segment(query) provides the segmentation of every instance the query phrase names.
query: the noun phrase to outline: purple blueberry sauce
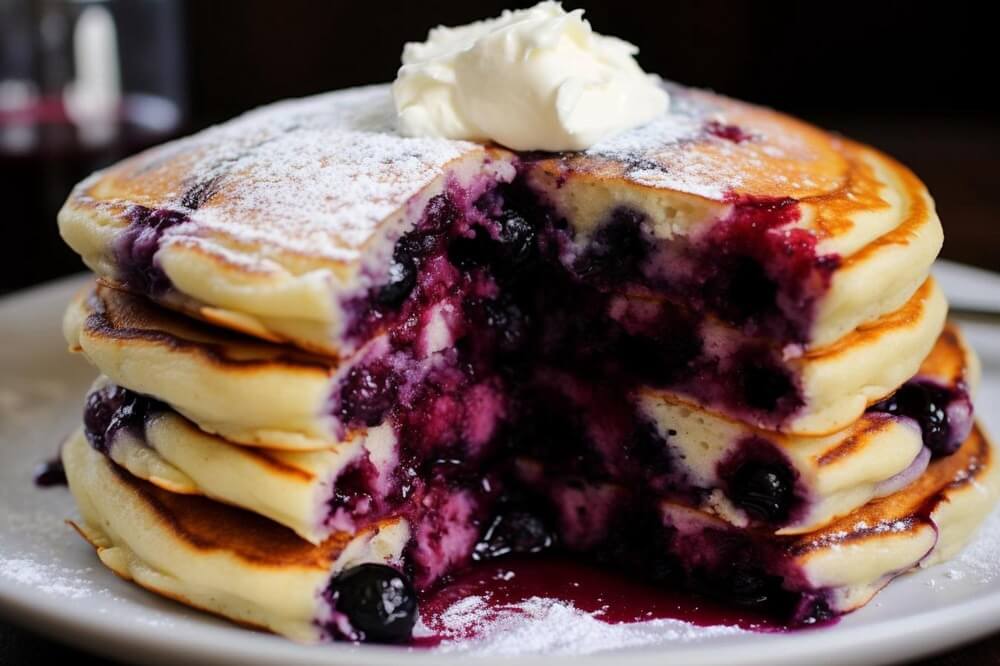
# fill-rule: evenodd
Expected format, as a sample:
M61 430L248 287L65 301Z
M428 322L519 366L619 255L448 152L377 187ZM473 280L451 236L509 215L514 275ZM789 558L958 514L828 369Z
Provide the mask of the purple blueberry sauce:
M803 509L807 499L804 492L797 484L798 474L782 452L771 443L760 437L750 437L737 444L732 453L718 465L717 475L722 482L721 488L731 502L744 511L753 522L769 526L782 526L788 524Z
M515 609L544 600L560 603L601 622L613 625L663 619L681 620L696 626L738 626L747 630L770 632L782 631L784 627L765 614L667 586L650 586L648 582L620 569L602 566L566 554L549 553L544 555L521 556L515 555L496 560L482 561L457 574L450 584L426 594L421 601L421 620L430 633L414 640L417 646L426 647L472 639L495 632L495 623ZM456 620L456 609L467 604L470 597L481 601L484 607Z
M717 121L710 121L705 124L704 130L710 135L735 143L740 143L751 140L754 137L737 125L724 123Z
M700 237L664 244L643 270L647 280L658 289L701 312L711 313L751 335L762 335L776 341L802 343L808 342L816 304L828 288L833 273L841 260L835 255L818 255L815 236L803 229L792 227L802 214L795 199L772 199L741 196L730 199L732 207L728 216L716 223Z
M813 589L798 573L782 537L774 537L765 532L691 523L681 518L676 524L670 514L660 515L657 510L661 496L649 487L619 485L605 481L563 475L559 466L540 466L534 479L526 482L537 492L530 506L554 516L549 522L522 521L528 527L523 537L528 543L537 542L540 525L550 525L551 542L559 544L557 551L569 552L613 570L629 571L629 576L659 587L705 595L794 627L825 622L833 617L823 590ZM477 548L487 550L493 545L484 539Z

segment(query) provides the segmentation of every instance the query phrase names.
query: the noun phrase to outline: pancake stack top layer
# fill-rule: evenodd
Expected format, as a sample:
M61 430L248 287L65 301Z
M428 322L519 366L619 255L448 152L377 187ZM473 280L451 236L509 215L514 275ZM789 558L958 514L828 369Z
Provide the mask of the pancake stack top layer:
M281 103L127 160L79 184L59 216L62 235L102 279L70 305L63 324L66 338L104 374L88 396L83 429L63 454L83 519L79 528L111 568L148 588L235 619L303 639L338 637L398 640L413 626L409 583L382 568L351 576L366 561L392 564L422 591L471 559L551 545L624 563L736 601L766 606L801 623L861 606L894 575L959 547L997 495L991 447L973 426L971 396L979 375L975 356L945 319L947 303L928 271L941 243L941 228L926 190L910 172L884 155L774 112L673 85L670 114L578 154L529 154L459 141L402 138L393 131L389 91L377 86ZM354 589L399 590L400 618L375 618ZM867 564L851 570L840 555L846 542ZM869 526L899 523L908 529L874 531Z

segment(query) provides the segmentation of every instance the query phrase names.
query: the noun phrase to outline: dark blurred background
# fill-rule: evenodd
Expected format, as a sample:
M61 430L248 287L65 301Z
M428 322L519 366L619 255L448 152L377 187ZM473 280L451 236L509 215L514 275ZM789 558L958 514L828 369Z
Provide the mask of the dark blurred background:
M71 184L91 170L125 154L280 98L393 79L404 41L422 39L435 23L457 24L533 3L470 1L389 2L294 0L123 0L104 2L0 0L0 211L4 232L0 240L0 291L16 289L82 268L57 237L54 215ZM1000 271L1000 116L994 103L998 81L995 24L984 4L892 2L619 2L565 2L567 8L583 7L597 31L626 38L640 46L639 62L647 70L675 80L792 112L823 126L877 146L910 165L929 186L947 230L944 256ZM94 112L61 93L69 80L79 80L122 109L114 127L86 126ZM95 64L118 58L118 77L109 83ZM114 49L101 47L111 30Z

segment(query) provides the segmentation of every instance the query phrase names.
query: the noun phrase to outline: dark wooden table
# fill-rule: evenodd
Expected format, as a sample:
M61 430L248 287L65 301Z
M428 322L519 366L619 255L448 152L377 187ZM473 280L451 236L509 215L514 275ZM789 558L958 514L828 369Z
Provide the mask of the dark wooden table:
M112 661L89 655L33 634L5 623L0 623L0 666L20 666L30 664L72 664L72 666L88 666L92 664L128 664L127 655L122 655L123 661ZM914 666L989 666L1000 665L1000 633L989 638L959 649L925 660L913 662Z

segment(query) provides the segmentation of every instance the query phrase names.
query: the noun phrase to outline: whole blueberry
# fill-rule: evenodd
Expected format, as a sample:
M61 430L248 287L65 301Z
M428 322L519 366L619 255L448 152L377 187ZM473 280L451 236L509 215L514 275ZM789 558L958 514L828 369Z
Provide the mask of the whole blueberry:
M903 386L893 395L870 408L871 411L878 411L914 419L920 425L924 443L936 457L953 453L961 442L952 436L948 415L948 405L955 397L953 391L946 387L940 386L928 381L911 381Z
M396 248L393 257L393 262L390 267L388 280L379 290L376 295L376 300L380 305L392 307L400 305L410 294L416 285L417 273L416 263L412 256L400 247Z
M472 556L474 560L488 560L510 554L531 554L541 552L552 547L555 542L555 537L545 522L537 516L523 510L511 510L496 516L474 548Z
M507 211L501 219L499 236L503 249L503 257L507 265L511 267L520 267L530 260L534 252L535 247L534 243L536 235L534 228L520 215L512 211Z
M769 522L780 522L787 519L793 494L793 476L786 466L778 464L764 464L751 462L743 465L737 470L730 482L729 494L732 500L752 517L759 520Z
M576 271L584 277L592 277L604 280L617 280L630 279L637 276L641 264L649 254L651 247L644 235L641 226L643 216L636 211L622 208L616 210L608 221L603 224L594 234L587 249L575 264Z
M114 384L110 384L88 394L86 401L83 418L85 434L89 442L94 449L106 453L109 442L114 432L133 412L132 405L136 400L136 396L128 391Z
M397 570L386 565L367 563L345 570L331 581L329 590L332 605L336 611L345 615L354 633L347 638L363 642L388 643L401 643L410 640L417 615L417 595L409 579Z

